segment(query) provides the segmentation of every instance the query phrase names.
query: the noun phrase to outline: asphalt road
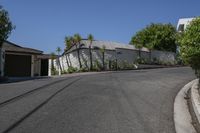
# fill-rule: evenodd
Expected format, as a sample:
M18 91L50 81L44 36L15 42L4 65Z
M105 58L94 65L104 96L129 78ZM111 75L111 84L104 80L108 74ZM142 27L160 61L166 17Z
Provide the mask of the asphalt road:
M188 82L195 78L192 69L184 67L186 68L170 68L132 71L114 72L110 72L102 74L96 74L80 76L44 79L33 80L24 82L5 84L0 85L0 133L5 133L9 132L14 133L175 133L173 118L173 105L175 97L179 90Z

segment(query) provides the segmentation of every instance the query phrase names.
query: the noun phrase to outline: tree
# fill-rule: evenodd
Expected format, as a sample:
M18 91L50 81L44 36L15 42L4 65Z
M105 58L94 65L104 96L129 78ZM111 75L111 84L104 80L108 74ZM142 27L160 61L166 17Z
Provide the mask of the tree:
M130 43L135 45L137 48L146 47L150 49L151 51L152 49L166 51L176 52L176 30L174 26L170 24L156 24L152 23L152 24L147 26L147 27L136 33L136 35L132 37Z
M57 47L56 50L57 53L59 57L58 57L58 64L60 68L60 69L62 73L62 67L61 66L60 59L59 58L60 58L60 54L62 50L61 49L60 47Z
M1 72L3 66L2 57L2 46L4 41L8 39L8 38L11 33L11 31L16 27L14 26L13 25L9 17L9 15L7 11L2 8L2 6L0 6L0 76L3 76L2 70Z
M105 70L105 52L106 46L104 44L103 46L100 50L102 54L102 58L103 70Z
M65 48L66 46L65 51L69 50L72 46L72 42L70 41L70 37L66 36L65 39ZM69 66L69 62L66 54L66 60L68 68L69 68L70 64Z
M79 64L81 70L82 66L80 58L80 47L82 38L81 37L79 34L75 34L73 38L74 45L76 46L77 53Z
M144 32L142 31L140 31L136 33L136 35L131 38L130 44L135 45L135 47L139 49L139 58L141 58L141 49L143 48L144 44L145 43L141 41L145 40L142 38L146 36L142 34L144 34Z
M88 35L88 39L90 42L89 46L89 50L90 62L90 70L93 70L93 64L92 55L92 51L91 46L94 39L93 35L91 34Z
M50 55L51 61L51 73L52 71L54 76L55 73L54 60L55 58L56 60L56 56L54 52L53 51Z
M180 38L179 36L178 42L180 46L180 52L182 57L185 62L186 63L188 63L195 71L195 73L199 79L200 77L200 17L194 19L186 29L182 34L181 32ZM199 81L200 83L200 80Z

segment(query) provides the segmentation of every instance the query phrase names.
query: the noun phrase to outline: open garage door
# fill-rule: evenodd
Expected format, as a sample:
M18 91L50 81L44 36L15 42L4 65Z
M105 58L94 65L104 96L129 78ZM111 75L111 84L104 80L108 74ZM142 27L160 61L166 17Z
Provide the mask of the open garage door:
M14 77L26 77L31 76L31 56L27 55L18 55L6 54L5 57L5 76Z

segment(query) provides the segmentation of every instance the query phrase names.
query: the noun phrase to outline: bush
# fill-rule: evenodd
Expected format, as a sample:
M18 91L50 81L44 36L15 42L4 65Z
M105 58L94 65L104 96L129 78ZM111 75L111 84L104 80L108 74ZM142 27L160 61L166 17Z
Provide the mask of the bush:
M189 64L195 71L195 73L199 79L200 77L200 17L194 19L186 29L183 33L181 33L178 39L178 43L180 44L180 52L183 59L185 63Z
M75 67L70 66L68 69L68 73L73 73L78 71L79 70Z
M52 68L51 70L51 74L54 75L58 75L59 74L58 70L55 69L57 68Z

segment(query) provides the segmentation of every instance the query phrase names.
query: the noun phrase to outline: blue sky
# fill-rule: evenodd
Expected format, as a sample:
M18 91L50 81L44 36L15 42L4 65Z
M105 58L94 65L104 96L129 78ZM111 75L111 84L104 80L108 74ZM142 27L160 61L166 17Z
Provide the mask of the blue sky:
M13 32L8 40L20 45L42 50L46 53L54 52L57 46L64 48L64 37L67 35L72 35L79 32L85 39L90 32L92 33L97 40L106 40L127 43L129 42L131 37L139 30L140 30L150 23L172 23L175 27L179 18L188 17L200 16L200 0L0 0L0 4L9 12L11 20L16 25L16 29Z

